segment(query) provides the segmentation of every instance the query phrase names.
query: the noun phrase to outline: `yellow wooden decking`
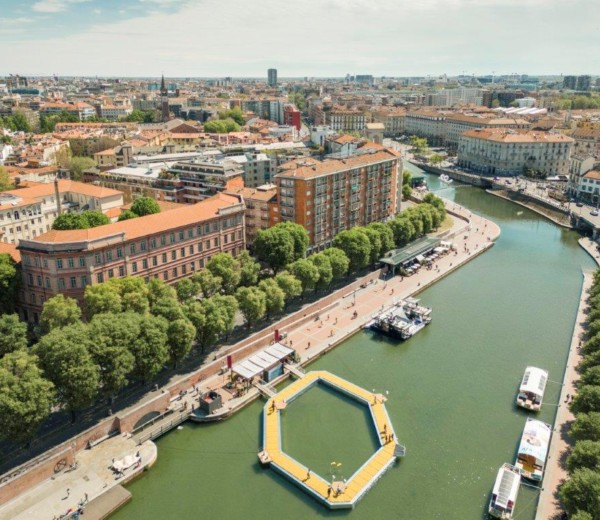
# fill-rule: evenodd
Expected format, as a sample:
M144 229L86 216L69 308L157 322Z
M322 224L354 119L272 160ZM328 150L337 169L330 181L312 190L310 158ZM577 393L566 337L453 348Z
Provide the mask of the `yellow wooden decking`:
M264 408L264 444L263 448L271 459L271 463L281 472L300 486L331 507L353 507L356 502L395 459L396 438L384 405L385 398L381 395L370 392L326 371L310 371L303 378L297 380L268 400ZM330 483L320 476L312 472L308 475L308 468L291 457L281 450L280 412L275 405L276 402L289 400L320 380L326 382L360 400L370 407L375 427L379 433L381 448L347 481L344 492L336 495L335 489L328 494Z

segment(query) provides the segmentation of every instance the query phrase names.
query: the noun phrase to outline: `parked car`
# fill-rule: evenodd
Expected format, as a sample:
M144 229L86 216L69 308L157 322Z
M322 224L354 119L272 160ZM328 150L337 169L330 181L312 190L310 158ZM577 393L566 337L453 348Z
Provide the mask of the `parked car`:
M581 202L577 202L576 205L578 207L582 207L585 205Z
M595 209L590 212L590 213L592 216L596 216L600 215L600 212L597 210Z

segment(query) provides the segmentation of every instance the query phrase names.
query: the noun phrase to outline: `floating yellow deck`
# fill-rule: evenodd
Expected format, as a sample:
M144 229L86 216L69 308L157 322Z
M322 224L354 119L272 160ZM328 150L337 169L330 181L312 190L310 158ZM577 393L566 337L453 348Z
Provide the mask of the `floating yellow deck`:
M275 469L322 503L331 508L352 508L393 463L399 454L404 455L404 448L397 443L397 439L384 404L385 396L368 391L326 371L312 371L297 380L268 400L264 408L263 417L263 449L259 455L261 462L268 463ZM320 381L369 407L375 428L379 433L380 448L343 484L329 482L281 450L281 410L292 400Z

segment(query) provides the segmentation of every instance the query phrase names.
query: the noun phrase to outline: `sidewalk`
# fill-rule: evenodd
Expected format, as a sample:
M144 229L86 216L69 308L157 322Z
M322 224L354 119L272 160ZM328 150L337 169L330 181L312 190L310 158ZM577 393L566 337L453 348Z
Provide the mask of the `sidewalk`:
M447 208L470 220L470 224L454 216L454 226L449 233L459 233L453 240L458 251L439 258L431 270L422 269L414 275L403 279L397 275L386 282L377 279L377 272L365 276L366 287L350 291L333 305L325 306L320 314L320 319L302 323L298 327L286 330L288 336L283 342L297 351L303 364L321 355L359 330L382 306L387 307L400 298L404 298L419 292L491 247L500 233L500 228L492 222L472 214L467 210L447 201ZM147 441L138 446L136 440L144 437L145 431L133 437L118 436L106 440L90 450L84 450L78 453L79 469L69 472L64 472L24 493L0 508L0 520L50 519L76 506L88 494L89 501L140 473L145 468L140 468L136 474L127 471L125 479L116 480L109 468L113 458L120 459L140 451L145 467L153 463L157 456L155 443ZM199 389L190 388L186 393L172 400L171 407L181 411L182 406L186 411L198 406L198 394L217 389L222 395L225 407L230 410L240 408L259 395L257 389L251 389L248 394L236 398L224 389L225 375L214 375L196 385ZM355 320L352 315L356 310L358 316Z

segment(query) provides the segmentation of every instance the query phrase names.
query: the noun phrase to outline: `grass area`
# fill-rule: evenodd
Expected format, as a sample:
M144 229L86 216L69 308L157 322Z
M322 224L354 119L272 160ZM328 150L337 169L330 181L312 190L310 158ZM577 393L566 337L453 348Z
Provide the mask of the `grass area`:
M436 232L436 234L438 234L449 230L453 227L454 223L454 219L448 213L443 223L441 225Z

